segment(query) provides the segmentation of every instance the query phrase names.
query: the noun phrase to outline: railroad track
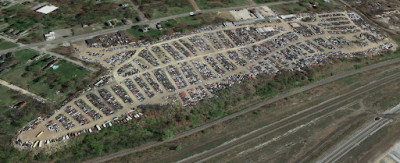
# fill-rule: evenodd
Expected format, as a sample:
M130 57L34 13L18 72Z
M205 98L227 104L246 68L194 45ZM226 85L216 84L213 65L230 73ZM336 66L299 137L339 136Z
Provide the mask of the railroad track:
M157 142L150 142L140 146L127 149L117 152L85 161L86 162L103 162L107 161L130 154L137 152L143 151L151 148L159 146L165 143L171 142L185 137L222 123L237 117L248 113L258 109L263 106L273 103L280 100L302 92L312 89L317 87L349 76L368 71L378 68L398 63L400 62L400 58L395 59L377 63L363 68L346 73L327 78L317 82L309 84L305 86L277 96L248 107L238 112L232 114L225 117L196 128L176 135L173 139L167 141ZM398 68L392 68L391 71Z
M263 127L251 133L224 144L212 149L206 151L202 153L197 154L183 160L179 161L183 163L190 162L203 162L224 153L237 147L247 143L253 140L264 136L272 133L278 130L293 124L317 114L323 111L327 111L333 109L337 106L357 96L374 89L380 86L396 81L400 77L400 73L397 73L366 85L360 88L343 95L334 98L321 103L318 105L305 110L289 117L283 119L279 121Z

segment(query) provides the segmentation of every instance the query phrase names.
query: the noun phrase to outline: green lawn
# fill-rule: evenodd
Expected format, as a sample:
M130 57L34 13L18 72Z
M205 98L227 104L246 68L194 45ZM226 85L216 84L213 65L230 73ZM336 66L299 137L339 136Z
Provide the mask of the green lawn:
M326 10L339 9L344 8L345 6L338 2L334 0L329 1L331 2L326 2L323 0L304 0L300 3L294 3L284 4L269 6L272 9L276 11L280 14L294 14L306 12L314 12ZM316 8L309 8L305 6L310 2L318 2L318 4ZM263 2L265 0L255 0L257 1L261 1Z
M308 11L306 7L302 6L298 3L291 3L289 4L285 4L269 6L272 9L278 12L280 14L284 14L282 15L289 14L293 14L300 13Z
M6 41L2 39L0 39L0 50L2 50L12 48L19 46L18 45L14 43Z
M285 1L292 1L290 0L254 0L254 2L259 4L268 3L274 2Z
M247 5L249 4L247 0L195 0L200 9L206 9L219 8L223 8L236 6Z
M188 13L192 11L194 11L194 9L189 0L132 0L134 3L138 5L140 10L144 13L147 18L152 19L169 16L184 13Z
M191 30L200 28L205 26L212 25L221 24L229 20L220 17L215 13L208 13L206 14L199 14L195 16L191 16L181 17L176 19L172 19L160 22L163 26L163 30L153 29L149 29L149 31L145 33L139 31L139 28L142 28L146 26L140 26L126 30L126 32L136 38L141 39L153 39L163 35L168 34L175 32L187 32Z
M85 88L91 80L89 77L90 76L90 72L84 69L64 60L60 60L56 65L60 67L54 71L52 68L45 70L42 69L51 61L55 58L48 55L42 56L39 60L31 62L30 64L26 65L27 61L34 56L39 54L38 52L31 50L22 50L15 52L15 58L11 61L8 62L11 64L16 64L8 70L0 74L0 78L43 97L49 99L57 104L77 91L77 90Z
M168 16L180 14L184 13L188 13L194 11L194 10L193 6L189 5L187 6L185 6L181 8L182 7L168 7L167 11L165 12L163 12L158 9L153 9L154 14L153 15L151 18L156 19L154 18L159 18Z
M0 104L1 108L3 108L7 107L11 105L15 102L11 97L11 96L8 95L8 91L9 91L11 90L6 87L1 85L0 86Z
M157 37L162 35L163 34L162 31L161 31L157 29L149 29L149 31L145 33L139 31L139 29L129 29L125 31L132 35L136 38L149 37Z

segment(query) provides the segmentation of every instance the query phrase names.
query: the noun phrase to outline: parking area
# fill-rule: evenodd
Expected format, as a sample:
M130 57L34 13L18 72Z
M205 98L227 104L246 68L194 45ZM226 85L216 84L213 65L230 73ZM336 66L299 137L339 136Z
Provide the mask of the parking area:
M110 124L120 123L122 119L133 119L131 115L139 115L140 111L135 108L142 104L164 104L169 103L172 96L176 96L182 106L194 105L202 99L212 97L219 91L240 82L254 78L257 74L267 74L272 76L284 70L295 71L303 71L303 69L313 65L324 64L331 58L348 58L360 55L372 55L393 48L397 46L381 31L368 25L355 13L348 11L337 11L309 15L307 19L300 17L271 22L266 21L253 24L226 27L222 26L205 27L189 33L178 33L163 37L156 41L149 42L143 40L128 44L117 44L111 47L114 44L92 43L89 47L82 45L76 46L80 56L90 59L97 60L110 70L110 80L105 81L72 100L61 109L38 124L36 128L23 130L18 137L28 146L39 140L63 139L62 137L72 133L89 132L89 130L100 130ZM41 130L45 133L39 137L35 137Z

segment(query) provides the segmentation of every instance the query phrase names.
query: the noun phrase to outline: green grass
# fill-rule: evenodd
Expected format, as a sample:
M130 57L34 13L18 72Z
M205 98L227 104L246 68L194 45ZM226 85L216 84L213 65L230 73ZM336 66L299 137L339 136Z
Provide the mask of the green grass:
M0 41L0 50L2 50L12 48L19 46L18 45L14 43L6 41L2 39Z
M46 55L43 57L36 61L34 61L28 65L25 65L26 61L27 61L35 55L39 54L38 52L31 50L21 50L16 52L15 53L15 57L12 63L17 65L11 67L10 69L0 74L0 79L2 79L34 93L45 98L49 99L57 104L78 90L84 88L88 85L90 72L84 69L64 60L60 60L56 65L60 66L58 69L54 70L50 68L44 71L43 69L53 58L47 61L44 60L50 56Z
M7 92L11 90L6 87L1 85L0 86L0 106L5 107L5 106L9 106L15 102L11 97L12 96L7 95L10 94Z
M274 2L285 1L292 1L290 0L254 0L254 2L259 4L268 3Z
M15 52L15 56L19 58L18 62L23 63L21 62L25 62L27 61L32 57L39 54L39 52L33 50L27 49L23 49L25 50L20 50Z
M163 35L162 31L161 31L157 29L149 29L149 31L145 33L143 32L141 32L137 29L129 29L125 31L132 35L136 38L151 37L157 37Z
M163 30L153 29L149 29L149 31L145 33L139 31L139 28L143 28L147 26L140 26L126 30L126 32L136 38L141 39L153 39L163 35L168 34L175 32L187 32L191 30L200 28L204 26L211 25L219 24L228 20L219 17L214 13L209 13L207 14L199 14L195 16L188 16L175 19L170 19L165 21L159 22L163 25Z
M247 0L195 0L200 9L205 9L222 8L231 7L235 6L248 5L249 4Z
M194 11L194 10L193 6L189 5L190 6L186 6L182 8L178 7L174 7L168 8L168 11L166 12L160 12L160 10L156 9L154 9L154 14L152 18L155 19L155 18L159 18L168 16L175 15L183 13L188 13Z
M144 13L147 18L152 19L163 17L180 14L184 13L188 13L192 11L194 11L194 9L189 0L156 0L158 1L152 0L132 0L134 3L138 5L140 10Z
M292 14L306 12L307 10L308 9L303 6L302 6L298 3L292 3L288 4L285 4L269 6L272 9L276 11L280 14Z

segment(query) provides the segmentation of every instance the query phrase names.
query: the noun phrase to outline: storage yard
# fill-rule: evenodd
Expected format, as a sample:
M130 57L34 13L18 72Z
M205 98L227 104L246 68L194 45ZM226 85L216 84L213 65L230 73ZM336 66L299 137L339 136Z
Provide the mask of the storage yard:
M382 32L366 23L356 13L349 11L336 11L316 14L286 15L276 15L276 21L267 20L236 26L215 26L202 28L188 33L177 33L162 37L158 41L149 42L144 40L128 43L121 34L113 34L100 37L94 42L89 40L89 45L84 44L74 45L81 58L88 61L97 62L110 70L111 75L104 77L85 91L65 102L64 106L47 117L38 119L29 124L22 130L18 134L17 144L27 148L42 147L57 141L68 139L83 133L90 132L144 116L136 107L143 104L169 104L172 96L180 100L182 106L189 106L194 105L202 99L211 97L220 90L242 81L257 78L257 74L268 74L272 76L283 71L302 71L310 66L327 63L331 58L349 58L361 55L373 55L386 50L396 49L397 45Z

